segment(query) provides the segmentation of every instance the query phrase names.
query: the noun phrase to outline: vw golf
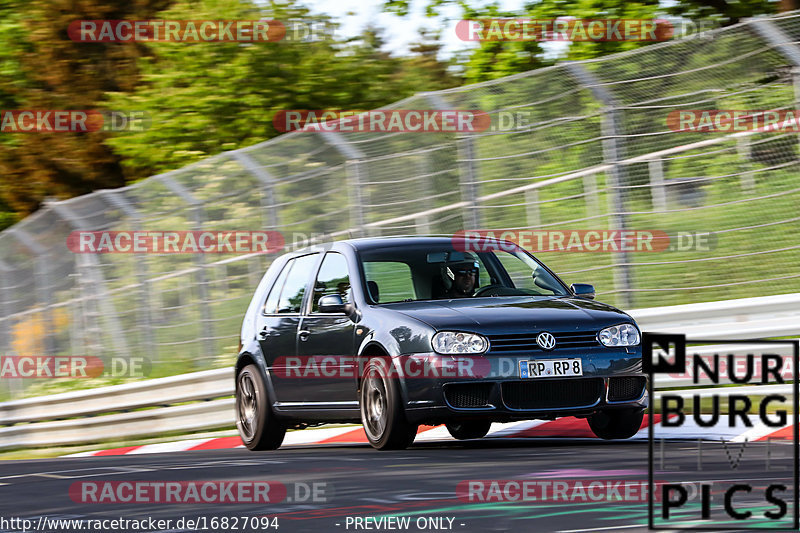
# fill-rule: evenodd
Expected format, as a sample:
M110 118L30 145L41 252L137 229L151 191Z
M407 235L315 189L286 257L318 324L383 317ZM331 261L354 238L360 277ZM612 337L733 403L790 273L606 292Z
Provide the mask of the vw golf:
M605 439L625 439L638 432L648 399L641 359L640 332L632 317L616 308L594 301L594 287L586 284L567 285L530 253L506 241L494 241L476 251L447 237L390 237L346 240L286 254L274 260L255 291L241 327L241 347L235 367L237 428L245 445L253 451L280 447L287 429L334 422L361 422L371 446L380 449L402 449L413 443L419 424L444 424L455 439L479 439L488 433L491 423L570 416L586 418L594 434Z

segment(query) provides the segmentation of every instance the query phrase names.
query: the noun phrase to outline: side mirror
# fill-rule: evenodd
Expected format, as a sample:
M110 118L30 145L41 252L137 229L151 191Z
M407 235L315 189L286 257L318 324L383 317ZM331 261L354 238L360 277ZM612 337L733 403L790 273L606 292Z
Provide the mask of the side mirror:
M319 313L339 313L346 314L351 310L351 306L343 301L342 297L338 294L330 294L321 297L318 302Z
M573 283L570 287L575 296L582 297L588 299L595 299L595 289L593 285L581 283Z

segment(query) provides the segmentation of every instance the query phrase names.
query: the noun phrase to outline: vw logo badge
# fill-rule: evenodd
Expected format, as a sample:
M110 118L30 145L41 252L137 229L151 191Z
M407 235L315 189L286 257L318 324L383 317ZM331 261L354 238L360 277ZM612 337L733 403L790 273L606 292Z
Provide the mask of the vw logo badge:
M536 338L536 342L542 349L547 350L551 350L556 346L556 341L554 337L551 333L547 332L541 332Z

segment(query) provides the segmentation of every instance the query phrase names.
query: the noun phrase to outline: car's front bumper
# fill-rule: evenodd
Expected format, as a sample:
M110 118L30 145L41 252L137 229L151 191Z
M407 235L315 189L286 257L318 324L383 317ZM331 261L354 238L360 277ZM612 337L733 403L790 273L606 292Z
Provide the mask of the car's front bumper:
M531 419L549 419L565 416L587 416L599 410L626 408L643 408L648 405L647 382L641 371L641 354L636 350L610 349L573 352L567 350L533 356L526 354L503 354L502 358L488 354L472 368L472 372L442 372L438 375L404 376L402 388L406 414L410 422L434 424L461 419L489 419L495 422ZM581 358L583 365L583 376L576 377L521 378L516 370L520 360L548 358ZM436 354L415 354L398 358L396 364L407 364L403 357L424 358L430 366L447 365L450 357Z

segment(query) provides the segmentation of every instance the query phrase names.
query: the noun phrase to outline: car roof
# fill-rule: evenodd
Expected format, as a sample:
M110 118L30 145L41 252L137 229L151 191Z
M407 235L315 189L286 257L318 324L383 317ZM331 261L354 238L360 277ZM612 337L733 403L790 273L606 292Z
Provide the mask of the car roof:
M460 234L456 234L452 236L396 236L374 237L355 238L329 242L313 245L291 252L293 254L299 254L308 253L314 251L327 251L341 244L346 244L358 251L363 251L386 248L402 245L421 246L449 246L453 244L453 240L464 236ZM493 242L500 243L509 243L509 241L484 237L481 237L481 243Z
M390 237L374 237L351 239L344 241L352 246L357 250L367 250L390 247L398 245L428 245L432 246L451 245L453 241L453 237L436 236L392 236Z

